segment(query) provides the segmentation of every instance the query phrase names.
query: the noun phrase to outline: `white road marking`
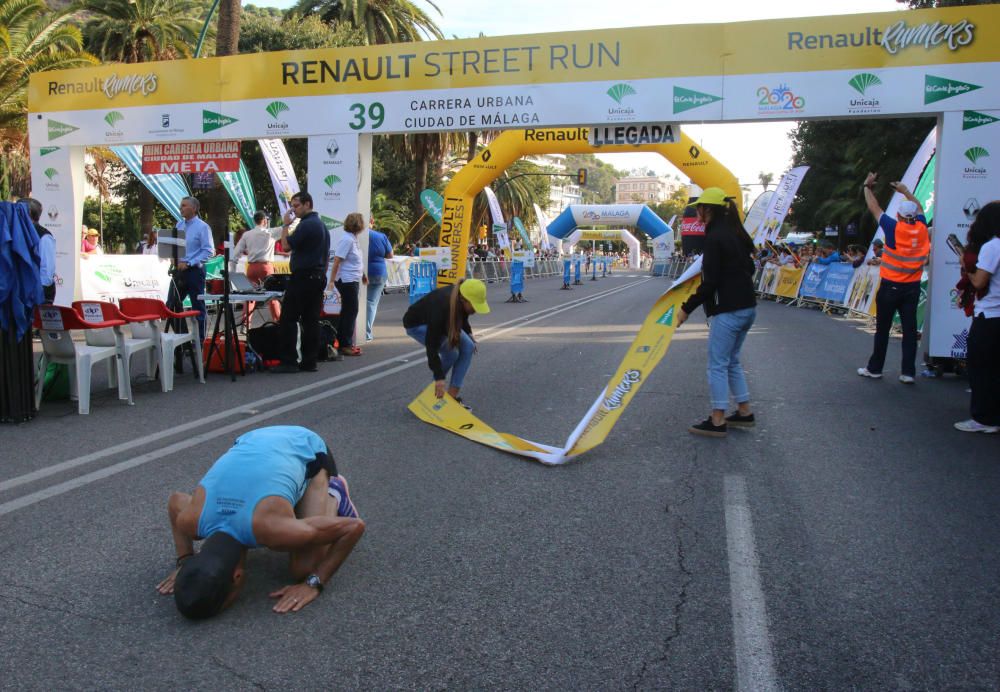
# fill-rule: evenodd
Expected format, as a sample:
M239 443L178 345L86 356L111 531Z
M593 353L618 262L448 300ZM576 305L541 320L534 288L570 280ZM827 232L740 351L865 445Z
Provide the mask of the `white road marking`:
M229 417L246 415L248 409L264 409L265 405L293 397L293 401L265 412L243 418L222 427L213 427L208 431L158 449L0 504L0 516L48 499L204 442L211 441L226 433L249 427L262 422L424 363L418 356L424 354L425 350L417 350L285 392L245 404L237 409L213 415L168 429L143 438L104 449L11 479L0 484L0 491L23 485L131 449L146 446L151 442L203 427ZM481 330L476 336L479 341L487 340L628 289L644 282L638 281L561 305L548 308ZM330 384L371 370L378 370L373 374L328 390ZM320 393L304 398L299 396L314 389L323 389ZM387 365L410 357L414 359L387 369Z
M725 475L724 480L724 497L734 642L734 650L737 673L736 689L740 692L762 692L779 690L773 657L764 597L759 574L759 565L747 495L745 478L740 475Z

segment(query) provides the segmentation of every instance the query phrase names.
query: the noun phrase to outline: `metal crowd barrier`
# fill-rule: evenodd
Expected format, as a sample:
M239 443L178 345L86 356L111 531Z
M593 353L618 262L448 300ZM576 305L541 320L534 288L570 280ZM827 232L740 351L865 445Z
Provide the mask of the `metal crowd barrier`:
M654 276L675 279L679 277L690 265L695 260L681 257L672 258L665 260L654 260L650 268L650 273Z

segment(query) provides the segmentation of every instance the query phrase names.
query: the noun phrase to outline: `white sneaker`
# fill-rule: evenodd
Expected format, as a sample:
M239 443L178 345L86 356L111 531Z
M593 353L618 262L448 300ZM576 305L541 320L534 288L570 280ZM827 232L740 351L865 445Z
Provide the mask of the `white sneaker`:
M955 423L954 427L958 430L966 432L979 432L989 434L1000 432L1000 426L991 426L982 424L970 418L970 419Z
M907 375L900 375L898 379L901 383L908 384L914 384L915 382L914 377Z
M874 379L878 379L882 378L882 373L872 373L865 367L857 369L857 374L860 376Z

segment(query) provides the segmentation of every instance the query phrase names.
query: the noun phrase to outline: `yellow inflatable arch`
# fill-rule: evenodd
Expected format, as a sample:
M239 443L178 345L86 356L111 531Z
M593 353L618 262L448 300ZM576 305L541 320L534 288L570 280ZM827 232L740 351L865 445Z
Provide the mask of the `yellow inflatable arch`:
M737 179L730 171L682 132L679 142L667 144L613 145L592 146L589 141L590 127L514 130L505 131L475 158L464 166L445 188L440 240L440 245L452 249L452 269L439 271L438 284L452 284L466 275L466 265L471 231L473 200L478 193L495 179L515 161L525 155L540 154L613 153L658 152L684 173L699 187L720 187L730 196L741 200L741 193Z

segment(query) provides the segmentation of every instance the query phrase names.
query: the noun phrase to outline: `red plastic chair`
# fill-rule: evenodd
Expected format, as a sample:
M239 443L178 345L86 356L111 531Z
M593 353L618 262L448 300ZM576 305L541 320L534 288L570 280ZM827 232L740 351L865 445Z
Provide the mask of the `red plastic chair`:
M46 370L49 363L66 364L70 370L70 381L78 400L78 411L82 416L90 413L91 373L92 365L102 360L108 360L108 379L111 387L118 386L120 399L132 400L128 377L123 376L118 342L107 345L93 345L74 342L70 330L83 330L87 332L100 329L112 329L114 333L123 338L120 328L126 324L124 320L107 320L88 322L72 308L54 305L36 306L34 325L40 332L43 352L38 364L35 397L36 408L40 406Z
M176 349L187 343L192 344L196 357L195 361L200 383L205 383L202 351L202 341L198 338L197 309L180 312L171 311L163 301L153 298L122 298L119 302L119 308L123 314L129 318L141 321L143 317L152 316L154 321L145 321L159 346L159 362L161 386L163 393L173 389L174 373L172 363L168 363L168 354L172 358ZM188 329L187 333L167 332L163 331L161 319L186 319ZM143 327L138 324L133 324L133 336L141 335Z
M114 342L119 346L123 372L128 380L131 374L131 356L137 352L146 351L146 373L151 379L155 374L155 364L159 362L158 354L159 342L148 325L143 330L143 324L159 320L158 315L152 314L131 316L123 314L114 303L94 300L73 301L72 306L88 323L110 320L122 320L131 325L132 337L123 336L119 344L111 329L87 330L85 336L87 343L94 346L109 345ZM129 386L129 405L134 403L131 397L131 387Z

